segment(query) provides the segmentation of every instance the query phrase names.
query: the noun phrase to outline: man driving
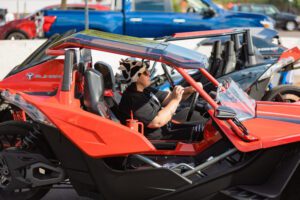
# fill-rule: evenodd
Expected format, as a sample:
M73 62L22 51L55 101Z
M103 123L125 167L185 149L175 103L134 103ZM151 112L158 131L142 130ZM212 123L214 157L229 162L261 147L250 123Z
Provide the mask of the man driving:
M171 120L177 109L181 101L187 99L191 94L195 92L194 88L190 86L185 88L181 86L175 86L172 92L160 91L150 86L151 82L150 77L150 72L148 71L149 65L149 61L139 61L130 59L120 60L120 69L124 78L129 85L123 95L119 107L122 117L121 121L125 124L126 119L130 119L130 113L132 112L134 118L142 122L145 126L144 130L145 136L149 139L161 139L165 138L172 139L181 139L179 138L175 138L173 133L168 132L167 125Z

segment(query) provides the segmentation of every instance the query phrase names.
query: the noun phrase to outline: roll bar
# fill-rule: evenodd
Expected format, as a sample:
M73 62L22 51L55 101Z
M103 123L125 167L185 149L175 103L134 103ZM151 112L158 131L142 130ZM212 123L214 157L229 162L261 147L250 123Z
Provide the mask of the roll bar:
M72 77L74 64L76 61L76 53L74 49L70 49L65 51L64 69L64 71L62 83L61 91L70 91L72 81Z
M211 37L230 36L232 41L234 42L234 49L237 53L241 46L239 36L239 35L243 34L243 44L246 44L247 57L246 58L249 65L253 65L257 64L252 37L251 38L251 33L249 29L240 30L228 29L224 29L226 30L210 31L200 31L196 32L178 33L174 34L171 36L160 37L153 39L156 40L163 40L164 42L175 41L194 39L206 38Z

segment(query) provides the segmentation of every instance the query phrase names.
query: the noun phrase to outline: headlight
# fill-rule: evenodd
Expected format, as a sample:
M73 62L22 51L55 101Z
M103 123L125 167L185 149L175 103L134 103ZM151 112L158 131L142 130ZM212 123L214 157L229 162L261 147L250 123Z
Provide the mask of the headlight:
M26 112L33 120L50 126L55 127L56 127L40 110L33 105L24 100L19 94L13 94L6 90L1 93L1 97L6 101L18 107Z
M259 22L264 26L264 28L274 29L274 23L271 21L265 20L263 20Z
M297 16L295 20L296 22L300 23L300 16Z

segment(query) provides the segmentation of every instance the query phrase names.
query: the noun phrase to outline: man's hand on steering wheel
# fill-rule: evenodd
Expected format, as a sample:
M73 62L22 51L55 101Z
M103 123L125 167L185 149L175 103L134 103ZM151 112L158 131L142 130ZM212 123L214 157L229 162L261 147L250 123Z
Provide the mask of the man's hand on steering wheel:
M191 92L192 93L196 92L196 89L191 86L190 86L188 87L187 87ZM201 82L197 82L198 85L202 88L203 88L203 86Z
M173 99L175 99L179 101L179 103L182 99L183 93L184 93L184 89L183 87L179 85L180 86L175 86L171 94Z
M189 91L192 93L194 93L192 99L190 106L190 108L187 115L186 121L190 121L191 119L196 106L197 101L199 97L199 93L191 86L185 89L191 90ZM198 82L199 85L202 89L203 87L202 83Z

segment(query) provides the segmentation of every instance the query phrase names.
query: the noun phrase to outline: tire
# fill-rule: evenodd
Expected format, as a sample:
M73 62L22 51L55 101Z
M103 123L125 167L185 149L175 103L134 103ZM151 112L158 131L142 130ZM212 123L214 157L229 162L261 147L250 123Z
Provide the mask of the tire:
M11 111L9 109L5 109L5 110L0 111L0 123L7 121L10 121L14 119L12 113L11 115Z
M23 122L12 121L8 121L6 122L0 123L0 151L7 148L8 148L13 146L7 146L7 142L12 142L8 144L13 144L13 141L8 141L7 138L11 138L16 140L15 145L18 143L18 138L20 139L27 135L30 130L32 130L32 128L30 125ZM22 192L16 192L16 191L8 193L9 192L4 192L1 188L0 191L0 199L15 200L38 200L40 199L47 194L50 189L50 187L46 187L42 188L35 188L28 191ZM7 140L6 142L5 144L5 140ZM6 138L3 137L6 136Z
M295 102L300 101L300 87L295 86L291 85L282 85L275 87L264 96L262 100L264 101L268 101L285 102Z
M15 31L17 32L13 32L9 34L6 38L8 40L23 40L28 39L27 35L21 32Z
M291 179L288 183L281 196L280 199L285 200L299 200L300 198L300 189L299 191L300 183L300 167L298 166L297 170L296 170Z
M285 29L288 31L292 31L296 30L297 26L297 23L293 21L287 21L285 25Z

